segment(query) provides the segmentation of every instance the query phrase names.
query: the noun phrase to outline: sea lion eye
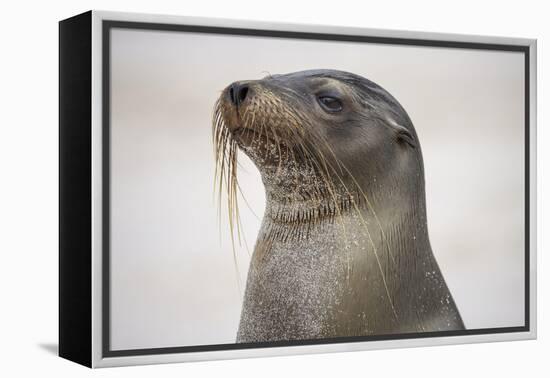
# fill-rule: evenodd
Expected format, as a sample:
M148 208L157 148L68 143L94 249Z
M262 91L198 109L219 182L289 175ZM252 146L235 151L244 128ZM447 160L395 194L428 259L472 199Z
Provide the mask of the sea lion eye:
M318 100L321 106L325 111L330 112L338 112L342 110L343 106L342 107L342 102L338 99L334 97L328 96L320 96L319 95Z

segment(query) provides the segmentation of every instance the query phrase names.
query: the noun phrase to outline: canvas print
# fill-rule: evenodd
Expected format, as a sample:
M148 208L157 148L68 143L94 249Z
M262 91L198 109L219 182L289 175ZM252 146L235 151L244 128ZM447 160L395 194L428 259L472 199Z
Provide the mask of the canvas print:
M477 330L492 332L526 325L525 270L525 60L522 52L468 48L439 47L166 30L126 27L112 27L109 42L109 255L107 316L109 350L118 351L214 345L274 345L278 343L370 340L369 338L458 335Z

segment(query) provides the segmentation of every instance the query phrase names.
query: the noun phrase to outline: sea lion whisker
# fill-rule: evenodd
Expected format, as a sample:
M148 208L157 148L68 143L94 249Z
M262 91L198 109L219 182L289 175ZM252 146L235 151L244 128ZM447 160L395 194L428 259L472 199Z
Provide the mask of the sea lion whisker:
M235 227L235 219L238 219L236 224L239 241L241 240L240 231L240 222L238 206L236 199L235 187L237 183L236 172L237 144L232 138L220 115L222 110L218 102L214 116L214 126L213 137L215 156L215 176L214 185L218 187L218 219L219 227L221 227L221 198L224 182L227 189L228 199L227 203L229 215L229 223L234 264L238 288L241 291L240 273L236 253L234 233Z
M354 203L355 208L356 212L360 219L367 233L369 241L372 247L382 278L386 293L393 313L396 319L399 318L395 309L395 307L389 291L386 276L382 267L378 254L376 246L373 240L366 221L362 215L360 210L356 204ZM342 178L337 174L336 170L331 166L334 171L335 175L339 178L346 191L351 194L347 188Z
M310 160L311 162L319 168L319 173L320 173L333 202L336 206L335 207L338 214L336 215L341 215L337 199L333 182L328 177L328 170L326 170L326 160L324 156L320 150L314 151L320 154L320 162L314 158ZM344 239L347 240L347 234L345 226L342 217L338 216L343 231ZM303 146L305 151L309 153L310 155L314 156L304 144ZM325 172L327 173L325 176Z
M327 148L332 154L334 159L339 163L340 168L343 168L354 182L355 186L359 192L363 197L369 209L372 213L376 221L387 249L388 249L388 254L394 264L395 260L390 248L384 231L380 221L372 204L368 197L359 184L357 180L350 170L346 167L336 155L330 145L324 141Z

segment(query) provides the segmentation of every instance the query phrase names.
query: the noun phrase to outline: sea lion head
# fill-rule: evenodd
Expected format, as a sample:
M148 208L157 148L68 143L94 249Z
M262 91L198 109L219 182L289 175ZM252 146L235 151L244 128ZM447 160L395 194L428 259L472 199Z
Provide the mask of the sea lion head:
M374 198L388 197L391 191L401 201L413 200L405 197L412 192L424 196L423 169L420 148L415 130L409 117L398 101L379 85L356 74L334 70L310 70L280 75L270 75L260 80L238 81L231 84L222 91L215 108L214 117L214 138L219 172L231 181L235 175L237 149L247 154L260 170L268 198L285 202L298 202L334 197L334 201L361 201L367 193Z

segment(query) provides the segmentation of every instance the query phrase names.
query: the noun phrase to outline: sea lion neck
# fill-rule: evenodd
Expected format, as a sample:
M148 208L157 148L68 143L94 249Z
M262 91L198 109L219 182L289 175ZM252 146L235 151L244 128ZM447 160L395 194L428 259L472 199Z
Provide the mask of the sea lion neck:
M403 235L413 235L414 239L407 241L409 245L424 240L429 246L427 229L425 225L426 215L424 191L406 191L406 186L381 177L361 181L362 185L349 177L333 177L327 182L322 175L313 170L309 172L305 168L296 169L286 166L268 169L264 166L260 170L266 195L266 205L264 215L264 238L286 242L291 240L303 238L312 240L314 236L311 232L313 228L327 229L333 226L340 227L343 222L354 222L359 226L348 231L365 234L372 232L369 241L388 247L386 236L390 231L390 225L398 227L400 231L394 234L394 242L403 244ZM391 193L380 188L394 187ZM370 181L371 186L363 181ZM418 183L419 188L424 186Z
M338 177L322 175L314 166L293 162L283 165L263 166L259 167L266 194L266 202L265 215L268 220L281 226L294 229L298 227L308 227L314 224L332 220L337 216L344 214L352 210L359 211L364 205L358 191Z
M268 219L279 224L287 226L306 226L311 223L317 223L330 220L347 213L352 210L359 210L361 205L354 195L346 193L338 192L328 196L294 199L285 198L279 199L272 195L268 194L268 198L266 202L266 215Z

